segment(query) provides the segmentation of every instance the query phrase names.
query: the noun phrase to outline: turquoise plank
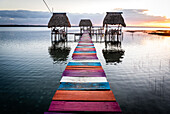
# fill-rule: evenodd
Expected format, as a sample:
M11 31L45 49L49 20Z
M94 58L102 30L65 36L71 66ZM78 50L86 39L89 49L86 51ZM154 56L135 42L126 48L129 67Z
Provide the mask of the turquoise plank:
M60 86L59 86L58 90L110 90L110 87L108 82L93 83L73 83L65 82L61 82Z
M70 62L69 61L68 66L101 66L101 63L99 62Z
M75 48L96 48L93 46L78 46Z
M74 51L74 53L96 53L96 51Z

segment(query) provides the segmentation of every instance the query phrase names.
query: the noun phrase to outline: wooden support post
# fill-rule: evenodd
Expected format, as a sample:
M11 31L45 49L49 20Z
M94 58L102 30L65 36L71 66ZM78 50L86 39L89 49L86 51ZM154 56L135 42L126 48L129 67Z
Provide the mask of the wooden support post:
M65 38L66 36L66 41L68 41L68 36L67 38L68 33L67 35L68 29L66 26L66 34Z
M109 30L109 41L111 41L111 35Z
M51 42L53 42L53 37L52 34L53 36L52 31L52 27L51 29Z
M119 40L119 33L117 31L117 43Z
M74 41L76 41L76 35L74 33Z
M90 37L91 35L91 25L90 27Z
M56 41L56 33L54 34L55 36L55 43Z
M96 43L97 41L97 32L96 34Z

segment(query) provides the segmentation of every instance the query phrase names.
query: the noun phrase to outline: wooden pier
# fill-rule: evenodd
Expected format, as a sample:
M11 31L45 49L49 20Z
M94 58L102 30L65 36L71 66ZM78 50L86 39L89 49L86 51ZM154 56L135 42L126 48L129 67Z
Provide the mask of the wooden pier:
M72 56L72 60L68 63L62 75L61 82L60 80L60 85L52 99L52 101L49 107L48 112L43 113L45 114L72 113L90 113L88 112L97 113L121 113L121 110L118 103L117 103L113 93L110 89L109 83L106 78L106 75L99 60L98 59L94 45L90 36L88 32L84 32L78 43L78 44Z

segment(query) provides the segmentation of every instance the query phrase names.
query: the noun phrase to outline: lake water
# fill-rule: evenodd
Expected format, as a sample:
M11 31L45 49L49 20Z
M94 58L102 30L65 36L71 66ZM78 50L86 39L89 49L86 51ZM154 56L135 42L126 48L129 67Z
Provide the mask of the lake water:
M77 44L76 42L69 42L65 44L57 44L55 49L52 47L50 39L50 29L43 27L30 27L26 28L20 27L5 27L7 28L0 27L0 104L1 102L0 112L4 114L8 113L25 114L37 114L42 113L48 110L52 98L55 92L58 87L61 76L67 64L71 59L72 54ZM170 37L151 35L139 32L133 33L124 32L123 39L121 47L117 47L108 44L107 48L108 50L115 49L123 49L125 52L120 56L114 58L114 55L107 56L102 53L102 50L106 48L104 43L94 43L99 58L105 71L112 90L124 114L169 114L170 110ZM75 28L68 30L71 32L78 32L79 28ZM71 41L75 38L69 35L69 40ZM96 40L94 35L93 40ZM108 57L113 56L113 59Z

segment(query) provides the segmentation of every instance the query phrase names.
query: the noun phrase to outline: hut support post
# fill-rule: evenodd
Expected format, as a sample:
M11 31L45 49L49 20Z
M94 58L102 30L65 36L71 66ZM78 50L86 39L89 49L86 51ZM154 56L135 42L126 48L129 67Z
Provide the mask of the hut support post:
M108 30L108 25L106 24L105 37L105 42L107 42L107 38Z
M56 39L56 33L54 33L55 39L55 43L57 40L56 41L57 37Z
M51 27L51 42L53 42L53 38L52 29Z
M67 37L68 33L67 35L68 29L66 26L66 33L65 38L66 36L66 41L68 41L68 35Z

